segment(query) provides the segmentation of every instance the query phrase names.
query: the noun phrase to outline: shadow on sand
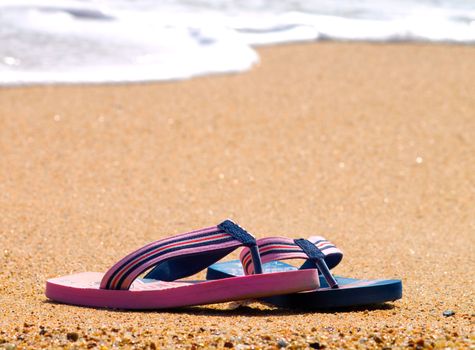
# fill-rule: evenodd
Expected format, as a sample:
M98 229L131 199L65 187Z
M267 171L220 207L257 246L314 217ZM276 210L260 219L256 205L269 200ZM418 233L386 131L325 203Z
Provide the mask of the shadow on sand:
M111 309L69 305L69 307L78 308L84 308L107 311L115 313L165 313L182 314L200 316L214 316L218 317L229 316L248 316L257 317L280 316L290 316L302 314L319 313L324 314L357 312L383 310L391 310L395 308L394 304L386 303L352 307L324 309L307 309L303 308L297 309L291 309L279 308L271 306L265 308L253 307L247 302L232 302L228 304L228 308L218 309L212 306L199 306L187 307L159 310L133 310ZM53 305L68 305L49 300L46 300L42 303ZM256 301L251 303L257 305L262 303Z

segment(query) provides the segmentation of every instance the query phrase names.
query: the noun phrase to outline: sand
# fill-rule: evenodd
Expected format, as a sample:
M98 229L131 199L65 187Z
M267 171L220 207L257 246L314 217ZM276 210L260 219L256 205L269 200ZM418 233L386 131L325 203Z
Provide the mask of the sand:
M396 348L400 347L473 348L475 344L474 324L475 212L475 47L437 45L317 43L261 48L262 64L245 74L206 77L180 82L115 86L49 86L0 89L0 348L47 347L226 348ZM260 238L268 235L303 236L323 234L345 251L345 258L335 273L360 278L401 278L404 286L403 300L381 306L336 312L303 312L276 309L260 305L224 304L161 312L128 312L77 307L48 302L43 294L46 278L82 271L103 271L125 254L143 244L159 238L218 223L229 216ZM453 310L454 316L443 316L445 310Z

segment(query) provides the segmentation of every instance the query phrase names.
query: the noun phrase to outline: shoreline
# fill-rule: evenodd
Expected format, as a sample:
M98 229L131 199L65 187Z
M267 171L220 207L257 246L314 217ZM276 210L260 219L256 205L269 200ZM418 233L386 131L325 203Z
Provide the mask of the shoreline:
M142 80L90 82L51 82L29 83L10 83L0 84L0 89L7 89L45 87L72 87L76 86L89 87L105 86L103 87L137 85L174 84L202 78L222 77L246 74L254 70L261 64L259 54L259 61L246 70L223 72L200 73L189 77L174 78L159 80ZM353 45L358 46L376 46L391 47L401 45L404 47L418 46L416 47L441 47L470 48L475 46L475 42L428 41L409 40L404 40L380 41L376 40L362 41L330 39L319 39L314 41L302 41L275 43L252 45L251 46L257 53L271 49L282 47L291 47L295 46L300 47L308 45L337 45L349 46Z

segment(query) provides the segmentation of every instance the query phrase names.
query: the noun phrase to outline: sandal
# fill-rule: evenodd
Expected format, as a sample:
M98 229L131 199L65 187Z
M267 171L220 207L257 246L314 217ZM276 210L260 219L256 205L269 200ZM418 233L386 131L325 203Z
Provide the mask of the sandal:
M214 303L292 293L319 288L319 279L315 269L310 269L272 273L262 273L259 248L254 237L233 222L227 220L218 225L198 230L153 242L131 253L112 266L106 273L87 272L49 279L46 284L46 297L57 302L83 306L128 309L161 309ZM242 246L246 247L255 270L255 274L236 277L232 276L214 281L178 281L178 279L190 276L204 269ZM142 279L138 277L150 270Z
M265 273L291 271L300 271L310 268L317 268L320 273L320 288L310 292L283 295L266 298L263 301L279 307L313 309L329 309L351 307L373 304L378 304L402 298L402 281L394 279L386 280L382 279L370 280L362 280L337 276L333 276L329 271L340 263L344 255L334 244L319 236L313 236L307 240L278 237L272 237L257 240L262 262L262 268ZM241 251L240 260L217 263L210 266L207 272L207 280L213 280L235 276L241 276L252 275L254 271L253 262L250 258L249 250L245 248ZM278 260L286 260L288 259L306 259L305 263L299 268ZM317 247L318 253L314 256L309 255L307 251L310 246Z

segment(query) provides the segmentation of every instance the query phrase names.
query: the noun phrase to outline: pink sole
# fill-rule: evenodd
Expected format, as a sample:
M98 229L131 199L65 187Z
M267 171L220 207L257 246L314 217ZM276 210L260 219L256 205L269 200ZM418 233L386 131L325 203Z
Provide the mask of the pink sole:
M319 280L315 269L306 269L302 270L234 277L218 280L198 282L159 282L145 283L138 280L133 284L130 290L111 290L99 289L100 282L103 277L103 273L87 272L49 279L46 284L46 295L49 299L63 303L83 306L126 309L160 309L209 304L229 301L264 297L313 290L319 288Z

